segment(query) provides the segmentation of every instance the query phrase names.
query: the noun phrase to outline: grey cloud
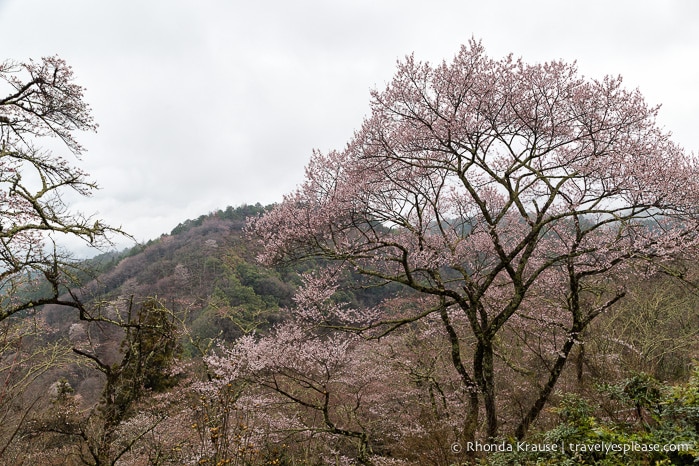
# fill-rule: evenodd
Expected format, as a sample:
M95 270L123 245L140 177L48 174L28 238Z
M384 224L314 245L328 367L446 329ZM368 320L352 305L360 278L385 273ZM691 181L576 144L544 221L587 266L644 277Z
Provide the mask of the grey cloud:
M7 0L0 2L0 40L5 58L23 59L56 53L70 61L100 124L99 134L83 138L88 151L83 164L103 188L93 198L77 201L76 209L95 213L146 241L172 229L179 222L211 210L247 202L275 202L302 180L303 168L313 148L324 150L343 147L368 110L369 89L383 86L392 76L396 60L414 51L418 59L436 62L449 58L470 38L482 39L489 53L499 56L512 52L530 62L554 59L576 60L586 76L622 73L630 87L640 87L650 102L664 103L661 121L674 132L679 143L693 149L699 145L696 128L699 36L694 23L698 11L694 1L535 1L497 0L492 2L436 0L430 3L402 0L371 1L271 0L254 2L205 0L197 3L181 1L123 2Z

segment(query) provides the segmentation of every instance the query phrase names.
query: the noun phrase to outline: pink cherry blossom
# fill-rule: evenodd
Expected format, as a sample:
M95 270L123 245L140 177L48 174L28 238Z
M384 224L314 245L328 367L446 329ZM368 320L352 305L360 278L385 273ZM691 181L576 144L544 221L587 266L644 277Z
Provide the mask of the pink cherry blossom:
M647 104L638 90L625 90L621 77L582 78L574 65L559 61L531 65L510 56L498 60L488 56L480 43L472 41L450 62L433 65L408 57L399 64L393 80L384 89L371 92L371 113L344 149L326 153L314 152L306 171L306 181L273 210L256 220L252 229L266 247L259 259L270 262L316 257L341 264L380 283L393 282L435 299L426 308L414 310L409 322L440 314L453 364L467 391L478 397L466 415L475 436L483 409L488 437L498 436L498 377L500 336L516 328L547 343L547 370L539 374L533 403L511 422L520 439L542 410L582 332L596 316L609 311L625 294L622 277L638 268L669 267L677 260L695 256L699 239L699 165L655 123L659 108ZM387 318L387 327L397 328L396 319ZM455 326L456 319L464 319L467 325Z

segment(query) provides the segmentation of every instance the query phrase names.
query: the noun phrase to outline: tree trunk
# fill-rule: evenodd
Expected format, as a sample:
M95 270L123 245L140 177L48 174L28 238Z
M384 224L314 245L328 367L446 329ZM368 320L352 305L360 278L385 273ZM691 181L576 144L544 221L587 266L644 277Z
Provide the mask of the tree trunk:
M549 378L547 382L540 391L537 399L524 417L520 422L515 432L515 436L518 440L522 440L526 434L531 424L535 421L547 402L551 394L564 367L568 357L574 345L578 331L569 331L568 338L549 373Z
M460 342L456 331L451 324L447 309L444 305L440 311L440 316L450 339L451 349L452 363L469 393L469 409L464 424L464 428L463 437L466 442L474 442L478 425L479 411L480 410L478 392L478 385L469 375L465 368L461 357Z
M484 347L483 370L483 378L485 383L484 400L486 412L487 428L487 434L489 439L494 439L498 433L498 426L496 400L495 389L493 351L492 342L488 340L488 344Z
M483 395L487 427L487 437L492 440L498 435L498 427L495 388L494 376L493 353L492 341L488 337L483 337L479 339L476 351L474 355L474 371L476 375L476 380Z

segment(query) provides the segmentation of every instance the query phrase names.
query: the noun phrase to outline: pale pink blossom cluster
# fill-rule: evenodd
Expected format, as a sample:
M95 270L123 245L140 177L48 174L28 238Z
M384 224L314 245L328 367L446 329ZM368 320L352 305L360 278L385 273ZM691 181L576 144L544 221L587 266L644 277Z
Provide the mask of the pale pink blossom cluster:
M304 321L281 324L266 336L245 336L231 346L221 345L216 352L204 359L213 378L195 385L202 400L215 400L235 394L226 410L219 409L214 425L223 425L222 419L233 414L246 416L246 439L259 445L263 438L268 451L282 444L311 445L318 456L340 461L370 461L374 464L401 464L413 455L410 445L422 445L437 432L453 441L463 429L461 416L452 414L461 410L464 400L460 385L449 372L449 363L437 349L443 343L444 335L428 322L388 335L380 340L364 339L353 332L332 332ZM446 450L451 443L445 441L437 447ZM298 301L307 302L308 296L301 295ZM392 458L384 456L390 449Z

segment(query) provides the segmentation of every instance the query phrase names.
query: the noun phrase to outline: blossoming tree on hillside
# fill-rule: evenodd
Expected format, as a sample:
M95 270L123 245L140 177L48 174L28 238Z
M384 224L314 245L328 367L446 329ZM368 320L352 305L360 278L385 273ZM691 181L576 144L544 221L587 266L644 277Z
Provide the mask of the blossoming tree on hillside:
M671 267L680 256L694 254L699 236L699 172L696 159L686 154L656 123L658 108L648 106L639 92L624 89L620 78L588 79L579 76L575 65L562 62L528 64L511 56L498 60L488 57L479 42L463 46L452 62L433 65L416 61L412 56L399 63L395 76L383 91L373 91L370 115L343 150L312 154L304 183L277 207L257 220L253 228L267 247L261 258L269 263L311 257L335 261L380 283L394 282L433 298L432 306L396 316L382 317L390 329L436 314L448 338L451 360L470 398L464 422L464 437L474 439L483 414L488 438L499 434L498 394L506 384L495 376L504 365L502 336L515 327L523 338L544 338L549 348L542 355L528 404L509 425L520 439L545 406L575 345L584 343L580 335L590 323L624 297L623 277L639 271L650 273L658 266ZM365 322L365 329L380 327L382 321Z
M439 345L444 339L427 320L415 325L411 332L394 332L378 340L364 339L353 333L331 333L313 323L320 313L338 321L348 321L355 312L350 306L336 304L314 293L322 287L328 299L336 288L327 277L307 276L296 298L296 307L290 310L293 320L278 324L267 334L260 337L250 334L239 339L231 346L222 345L204 359L211 377L196 387L207 409L209 429L215 432L206 455L196 460L221 461L240 460L242 451L250 445L258 445L258 454L282 454L276 458L267 457L268 462L287 460L310 455L322 459L323 464L403 464L401 460L416 464L428 462L447 462L452 453L448 448L460 426L458 413L463 405L458 381L438 351L431 351L431 345ZM234 432L244 418L244 432Z

